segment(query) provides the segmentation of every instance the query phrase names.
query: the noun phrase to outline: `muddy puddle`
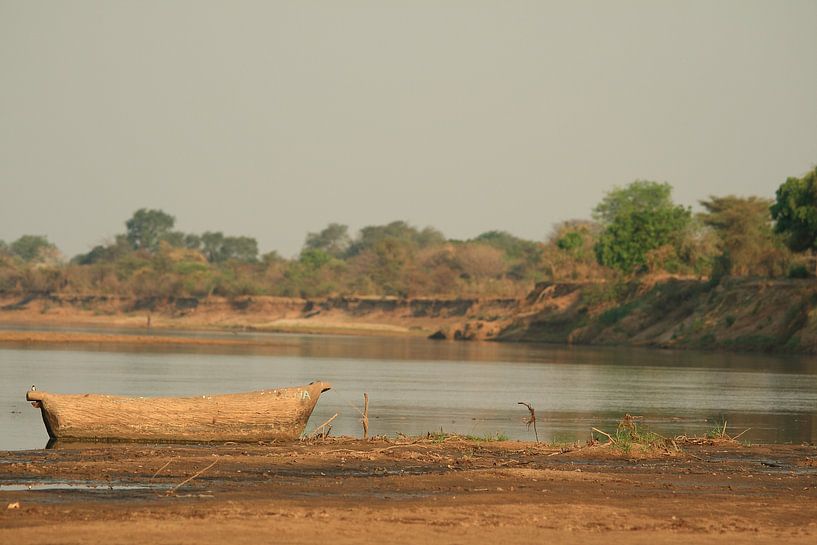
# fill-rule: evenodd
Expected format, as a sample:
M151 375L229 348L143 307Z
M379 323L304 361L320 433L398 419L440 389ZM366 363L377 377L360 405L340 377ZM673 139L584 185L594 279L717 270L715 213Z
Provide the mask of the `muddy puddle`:
M15 483L9 484L0 482L0 492L7 491L21 491L30 492L53 491L85 491L105 493L111 492L153 490L169 490L171 486L162 484L140 484L93 482L83 481L79 482L59 481L44 482L42 481L35 481L24 483Z

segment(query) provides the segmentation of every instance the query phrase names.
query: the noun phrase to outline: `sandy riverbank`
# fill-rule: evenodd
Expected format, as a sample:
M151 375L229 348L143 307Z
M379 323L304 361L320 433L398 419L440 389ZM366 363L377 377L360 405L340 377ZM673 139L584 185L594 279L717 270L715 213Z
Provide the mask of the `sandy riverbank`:
M309 443L261 445L62 445L51 451L0 452L0 542L99 543L310 543L496 543L813 543L817 536L817 449L813 446L742 446L735 444L686 445L672 456L659 453L646 457L595 447L564 453L554 447L521 442L435 441L333 439Z
M159 346L225 347L234 346L287 347L287 342L271 339L243 338L210 338L190 337L162 334L148 335L107 333L103 331L90 333L86 332L56 331L0 331L0 345L73 345L126 345Z
M262 296L227 299L222 297L194 298L165 301L147 301L111 296L71 296L46 295L21 297L0 297L0 325L40 328L74 326L105 328L243 331L274 332L427 336L446 324L455 324L475 315L506 312L517 303L513 300L429 299L402 299L379 297L343 297L315 300Z

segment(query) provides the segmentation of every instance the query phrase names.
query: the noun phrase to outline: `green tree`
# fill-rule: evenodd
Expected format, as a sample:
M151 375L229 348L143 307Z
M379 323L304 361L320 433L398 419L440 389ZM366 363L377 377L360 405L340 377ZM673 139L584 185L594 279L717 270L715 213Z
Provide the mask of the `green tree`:
M283 277L284 295L297 295L303 297L312 297L324 295L337 291L337 281L343 274L344 262L333 257L323 250L319 249L304 249L301 253L298 260L291 261L284 272Z
M236 237L230 236L225 236L220 232L208 232L202 234L200 238L202 251L209 262L214 263L220 263L232 260L248 262L256 262L258 253L258 247L256 239L251 237L241 236Z
M406 296L410 287L406 281L406 269L413 262L415 246L411 242L394 237L386 237L379 240L357 257L356 265L364 265L360 270L370 278L374 285L379 286L383 294Z
M678 245L681 240L681 235L691 219L691 213L689 209L673 203L671 196L672 188L669 184L638 180L623 188L616 188L609 192L594 210L593 216L604 226L595 247L596 258L600 264L628 272L645 268L647 264L647 253L666 245Z
M201 236L194 234L185 234L184 237L183 246L190 249L197 250L201 249L202 243Z
M718 238L718 248L720 252L720 264L723 273L730 273L735 275L770 274L769 264L776 260L785 260L785 255L778 240L773 231L770 210L771 200L752 196L747 198L730 195L723 197L710 196L708 200L699 201L707 212L698 215L702 222L713 230ZM781 264L780 269L786 268Z
M273 250L264 254L260 258L261 262L266 265L280 264L286 262L286 261L277 251Z
M126 236L121 234L116 236L115 241L106 245L97 245L91 251L86 254L79 254L72 259L72 263L82 265L88 265L103 262L114 262L122 258L132 252L132 247Z
M475 242L487 244L503 251L506 256L510 260L520 260L533 262L537 261L541 252L540 246L535 242L523 239L504 231L493 230L481 234L471 240Z
M471 241L491 246L502 251L508 263L508 277L517 281L537 281L540 273L540 262L543 255L543 246L536 242L520 238L504 231L493 230L481 234Z
M257 261L258 251L258 245L256 239L248 236L230 236L224 238L222 245L221 254L223 260L235 260L245 262L253 262Z
M300 254L299 261L308 271L313 272L318 270L332 261L332 256L326 251L319 249L307 249Z
M183 248L187 247L186 244L187 235L180 231L168 231L165 235L161 237L160 242L166 242L171 246L177 248Z
M554 226L553 231L549 239L549 243L554 244L559 249L568 253L577 259L593 258L593 248L600 229L599 225L593 221L583 220L569 220L560 223Z
M430 227L419 230L403 221L395 221L383 226L368 226L361 229L357 238L352 242L347 253L347 257L356 255L366 250L373 250L377 247L382 247L382 243L387 240L395 244L401 244L417 248L423 248L444 243L446 237L439 231Z
M9 248L12 254L27 262L41 260L55 256L56 248L45 236L33 235L24 235L10 244Z
M608 270L600 266L596 259L594 249L601 228L596 222L587 220L569 220L555 224L543 247L543 253L538 267L545 278L558 281L565 280L584 280L603 277Z
M213 232L207 231L200 236L201 249L208 261L212 263L222 261L222 247L224 240L224 236L222 232Z
M771 207L771 214L775 222L775 231L785 236L786 243L790 249L796 252L800 252L817 248L817 166L802 178L790 177L776 190L776 201Z
M308 233L304 247L305 250L321 250L334 257L340 257L346 253L351 243L351 239L348 233L348 226L336 223L331 223L319 233Z
M160 241L169 236L172 231L175 221L174 217L160 210L150 210L143 208L136 211L131 219L127 220L126 225L127 232L126 235L128 241L134 249L154 252L158 250Z

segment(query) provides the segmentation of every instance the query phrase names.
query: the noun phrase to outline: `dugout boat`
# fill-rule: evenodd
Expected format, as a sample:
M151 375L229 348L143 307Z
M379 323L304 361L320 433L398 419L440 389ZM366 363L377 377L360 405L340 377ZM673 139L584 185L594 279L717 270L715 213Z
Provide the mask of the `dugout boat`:
M40 409L49 437L54 440L91 441L192 442L213 442L228 441L243 442L295 440L301 435L321 394L332 388L329 383L319 381L303 386L264 390L244 393L187 397L130 397L99 394L55 394L33 389L27 392L26 398L36 408Z

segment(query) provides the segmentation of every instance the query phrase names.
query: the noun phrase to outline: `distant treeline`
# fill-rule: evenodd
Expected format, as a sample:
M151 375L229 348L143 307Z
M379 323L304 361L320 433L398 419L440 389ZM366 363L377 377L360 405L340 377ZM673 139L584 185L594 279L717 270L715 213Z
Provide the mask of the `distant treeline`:
M811 277L817 230L817 168L800 178L789 178L778 188L775 199L714 195L700 202L705 211L697 214L673 202L670 184L638 180L625 187L615 187L596 205L592 218L558 223L545 241L529 241L501 231L488 231L470 240L451 240L432 227L419 229L402 221L363 228L353 236L346 225L332 223L318 233L309 233L298 258L286 259L273 252L259 255L257 240L248 236L226 236L222 232L186 233L175 230L175 218L161 210L139 209L125 223L125 231L109 242L67 261L45 236L26 235L10 243L0 242L0 292L7 294L48 293L107 294L140 297L160 297L265 295L313 297L337 294L412 296L521 296L537 281L618 280L644 274L668 274L717 279L727 276Z

